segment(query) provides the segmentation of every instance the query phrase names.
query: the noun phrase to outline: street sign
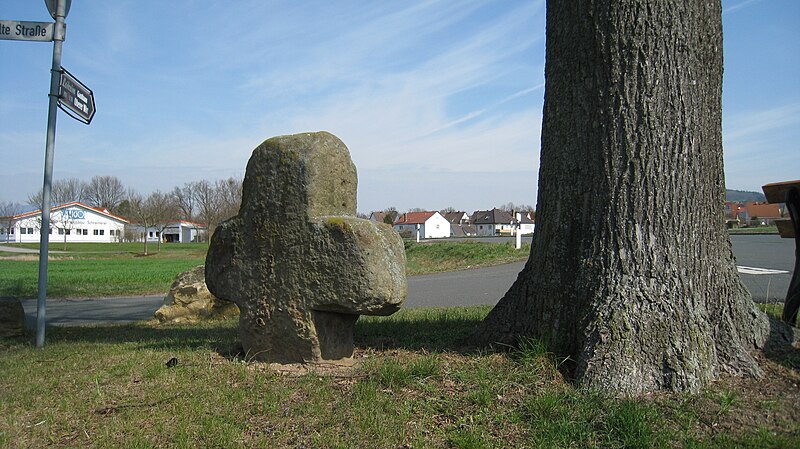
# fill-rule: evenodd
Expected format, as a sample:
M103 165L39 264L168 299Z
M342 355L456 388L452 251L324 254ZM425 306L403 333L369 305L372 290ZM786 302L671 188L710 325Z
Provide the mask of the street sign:
M61 71L61 77L59 85L58 106L73 118L87 124L90 123L95 113L95 103L92 91L66 70L62 66Z
M0 20L0 40L15 40L30 41L49 42L53 40L55 24L51 22L33 22L9 20Z

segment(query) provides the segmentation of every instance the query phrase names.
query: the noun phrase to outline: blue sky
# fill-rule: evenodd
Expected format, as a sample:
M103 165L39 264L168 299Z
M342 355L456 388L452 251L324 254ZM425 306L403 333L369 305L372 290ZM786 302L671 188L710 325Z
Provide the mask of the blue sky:
M97 114L89 127L59 113L53 177L88 179L95 175L114 175L137 191L169 190L191 180L241 177L252 149L271 136L327 129L344 140L359 172L359 211L367 212L388 207L439 209L450 206L468 211L493 207L507 202L535 204L544 80L544 1L479 0L463 1L238 1L74 0L68 18L62 65L95 91ZM723 100L726 177L728 188L757 190L766 182L800 178L800 4L795 0L723 0L725 74ZM0 41L0 201L23 201L42 186L51 43ZM51 21L42 0L0 0L0 20Z

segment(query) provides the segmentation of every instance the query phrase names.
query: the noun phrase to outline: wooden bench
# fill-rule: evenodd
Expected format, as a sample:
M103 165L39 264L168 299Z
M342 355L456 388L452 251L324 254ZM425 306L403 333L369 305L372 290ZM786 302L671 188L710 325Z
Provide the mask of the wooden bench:
M767 184L762 187L768 203L785 203L789 215L788 219L775 220L779 233L784 238L794 238L796 246L795 252L796 258L795 267L786 298L781 319L795 327L800 303L800 275L798 271L800 264L800 180Z

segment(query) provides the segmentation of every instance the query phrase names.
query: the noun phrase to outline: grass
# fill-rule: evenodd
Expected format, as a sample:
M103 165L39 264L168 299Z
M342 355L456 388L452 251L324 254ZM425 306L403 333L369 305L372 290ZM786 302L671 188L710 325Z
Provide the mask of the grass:
M525 243L520 250L516 250L511 242L497 243L469 242L436 242L419 244L406 241L407 273L411 275L425 274L448 271L453 271L515 262L527 260L530 250L530 243Z
M142 244L118 244L76 243L69 245L70 252L52 254L48 263L48 297L99 297L128 295L161 294L166 292L177 274L204 263L207 244L162 245L162 251L156 252L155 245L149 245L149 256L141 256ZM36 297L38 289L38 255L0 252L0 295L24 298ZM34 244L21 245L33 249L39 248Z
M738 228L732 228L728 230L729 234L767 234L778 234L778 228L774 225L769 226L746 227Z
M777 448L800 447L797 417L799 373L766 360L767 379L751 380L725 377L697 395L655 395L638 399L617 398L571 386L557 370L559 360L538 340L524 340L519 348L503 352L472 351L458 344L488 312L489 307L404 310L390 317L363 317L356 325L356 367L328 374L287 375L271 370L268 366L220 355L237 341L236 321L169 326L146 323L123 326L51 328L47 347L32 348L33 335L17 340L0 340L0 447L152 447L387 448L673 448ZM171 368L165 363L174 357L178 362Z
M156 245L149 245L149 256L141 256L142 243L101 244L95 243L74 243L68 245L69 251L64 253L51 253L48 269L48 297L109 297L127 295L165 294L176 275L205 262L207 244L163 244L160 252L156 252ZM510 243L501 244L469 242L437 242L428 244L407 243L407 271L409 275L448 271L500 264L527 259L531 245L526 245L520 250L515 250ZM0 250L0 295L22 298L36 297L38 289L38 256L34 254L19 254ZM37 249L38 244L21 244L22 248Z

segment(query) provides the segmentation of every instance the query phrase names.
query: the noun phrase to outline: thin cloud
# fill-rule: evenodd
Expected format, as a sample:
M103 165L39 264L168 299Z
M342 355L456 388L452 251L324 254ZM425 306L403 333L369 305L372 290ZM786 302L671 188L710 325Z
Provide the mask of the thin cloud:
M736 11L750 6L755 3L762 1L760 0L745 0L741 2L728 7L723 9L723 14L727 14Z
M735 116L727 123L723 123L723 132L726 140L733 141L749 138L780 129L794 126L800 123L800 103L794 103L770 109L743 114Z

